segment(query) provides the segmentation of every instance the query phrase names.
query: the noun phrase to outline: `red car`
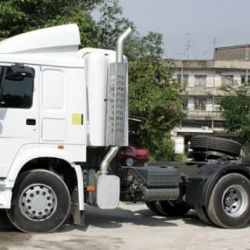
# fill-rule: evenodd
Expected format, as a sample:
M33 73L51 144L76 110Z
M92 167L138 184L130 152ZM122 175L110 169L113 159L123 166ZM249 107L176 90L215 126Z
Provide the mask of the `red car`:
M148 156L149 154L148 149L144 148L139 148L134 145L130 145L127 147L122 147L119 152L119 159L120 163L127 166L140 165L144 165L148 160Z

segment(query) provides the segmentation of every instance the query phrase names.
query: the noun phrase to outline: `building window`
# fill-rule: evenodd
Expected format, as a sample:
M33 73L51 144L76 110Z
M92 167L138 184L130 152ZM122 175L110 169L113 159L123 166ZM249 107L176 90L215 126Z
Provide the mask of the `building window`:
M194 97L194 110L206 111L204 110L206 110L206 106L207 102L206 97Z
M242 75L241 78L241 83L245 83L246 81L246 75ZM250 75L247 75L248 79L247 78L247 83L250 84Z
M3 67L2 69L1 67L1 72L5 72L7 73L2 73L3 76L1 96L0 103L0 107L9 108L18 108L27 109L31 107L32 105L33 94L34 72L32 73L20 72L13 74L10 67Z
M232 75L222 75L221 80L222 78L222 86L233 85L234 83L234 76Z
M194 85L196 87L206 87L206 83L207 77L206 75L195 75L194 78L195 78Z
M189 78L188 74L183 74L185 75L178 74L177 77L177 82L183 86L184 88L188 87L188 76Z

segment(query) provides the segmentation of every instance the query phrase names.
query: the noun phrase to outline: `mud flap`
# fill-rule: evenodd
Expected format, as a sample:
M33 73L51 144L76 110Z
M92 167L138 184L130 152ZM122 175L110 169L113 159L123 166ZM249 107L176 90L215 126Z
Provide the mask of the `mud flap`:
M80 211L79 206L78 191L76 187L73 192L71 197L72 201L71 208L71 213L74 226L75 225L84 225L85 223L85 215L84 210L82 211Z

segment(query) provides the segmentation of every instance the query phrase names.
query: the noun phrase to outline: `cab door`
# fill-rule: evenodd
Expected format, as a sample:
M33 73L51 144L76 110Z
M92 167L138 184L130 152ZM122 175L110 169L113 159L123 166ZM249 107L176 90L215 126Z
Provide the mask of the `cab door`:
M32 147L32 144L38 143L38 131L37 127L38 113L38 102L36 86L37 86L36 70L34 67L22 66L0 66L0 82L1 80L0 88L1 92L0 93L0 177L6 177L11 166L18 152L25 147Z

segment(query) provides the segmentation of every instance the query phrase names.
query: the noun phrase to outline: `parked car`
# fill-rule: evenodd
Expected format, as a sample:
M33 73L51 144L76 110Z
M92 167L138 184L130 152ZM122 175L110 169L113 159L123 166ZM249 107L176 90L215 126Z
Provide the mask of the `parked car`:
M130 166L137 165L143 165L148 161L148 157L149 153L148 149L134 145L130 145L127 147L122 147L119 152L119 160L122 165Z

